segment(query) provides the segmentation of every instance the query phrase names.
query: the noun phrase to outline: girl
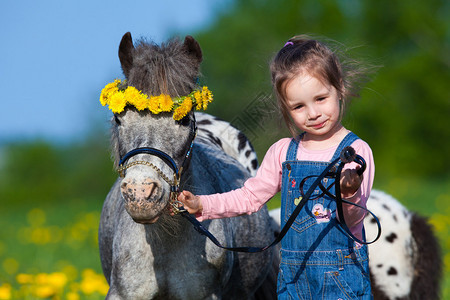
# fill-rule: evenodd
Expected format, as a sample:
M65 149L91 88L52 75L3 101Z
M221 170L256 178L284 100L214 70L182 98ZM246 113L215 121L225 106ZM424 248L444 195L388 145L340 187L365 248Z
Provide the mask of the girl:
M187 210L199 220L237 216L257 211L278 192L281 191L281 225L283 226L301 199L301 190L306 192L314 180L311 176L320 174L330 161L338 157L344 147L351 146L368 164L363 177L357 174L357 163L347 164L342 172L340 185L342 198L364 207L371 191L374 175L374 163L370 147L341 124L345 104L353 93L353 83L359 71L348 69L325 44L304 36L296 36L289 40L274 58L270 66L273 85L283 117L294 137L298 128L302 133L298 137L281 139L269 148L255 177L248 179L242 188L227 193L197 196L185 190L177 197ZM277 291L278 299L371 299L371 288L369 279L367 246L356 243L345 232L337 219L336 203L317 189L298 216L281 243L281 260ZM365 238L363 226L365 211L353 205L344 204L344 217L353 235L361 240ZM322 183L328 186L326 177Z

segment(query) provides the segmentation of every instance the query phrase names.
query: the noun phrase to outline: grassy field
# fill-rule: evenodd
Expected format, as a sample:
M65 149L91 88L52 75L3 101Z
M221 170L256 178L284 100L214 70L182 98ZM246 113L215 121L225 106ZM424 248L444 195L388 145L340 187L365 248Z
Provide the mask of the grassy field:
M101 271L97 240L97 232L101 208L103 199L71 199L43 206L38 203L32 206L16 203L0 213L0 299L104 299L108 288ZM377 183L376 188L389 192L410 209L429 217L442 244L445 277L442 286L442 299L450 299L450 182L419 182L412 180L398 180ZM269 202L269 207L276 207L280 200L276 198Z
M50 206L21 207L19 203L15 208L0 212L1 235L0 244L0 299L104 299L107 292L108 286L102 274L98 250L97 233L101 207L101 199L77 199L67 203L63 202Z

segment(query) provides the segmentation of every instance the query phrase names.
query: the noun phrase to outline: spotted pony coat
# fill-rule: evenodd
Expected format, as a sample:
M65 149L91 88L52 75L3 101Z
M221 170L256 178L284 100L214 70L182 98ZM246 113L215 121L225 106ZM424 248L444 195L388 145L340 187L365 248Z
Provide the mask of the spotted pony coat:
M251 143L243 133L234 127L230 125L230 123L212 115L197 112L195 115L196 117L198 128L197 138L205 140L220 147L229 155L237 160L250 172L251 176L255 176L258 166L257 156Z
M373 190L366 206L380 219L382 226L382 235L376 243L369 245L369 263L374 296L375 299L384 300L428 299L439 299L442 268L441 256L438 241L426 219L410 211L391 196L381 191ZM198 125L198 138L207 140L223 148L226 153L233 157L246 167L254 177L258 166L256 154L251 144L242 132L233 127L229 123L211 115L200 113L196 114ZM364 222L367 236L372 237L376 236L377 227L375 221L371 216L367 216ZM269 212L276 223L280 224L280 212L278 208Z

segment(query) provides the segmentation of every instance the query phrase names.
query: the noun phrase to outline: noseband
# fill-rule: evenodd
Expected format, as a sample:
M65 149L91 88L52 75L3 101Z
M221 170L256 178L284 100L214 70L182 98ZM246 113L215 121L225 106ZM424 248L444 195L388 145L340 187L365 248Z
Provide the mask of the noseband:
M190 118L190 130L188 144L188 148L185 153L181 167L179 168L172 157L163 151L155 148L147 147L136 148L128 152L120 160L118 170L120 177L125 177L125 172L127 169L137 165L145 165L154 169L170 186L170 204L172 207L172 211L176 214L185 211L185 210L179 208L177 197L179 192L179 187L182 171L186 169L190 161L192 147L196 136L197 130L196 122L194 113L192 113L192 118ZM147 154L155 156L159 158L173 170L173 180L170 180L162 171L162 170L153 164L147 161L135 161L127 164L127 161L132 157L139 154Z

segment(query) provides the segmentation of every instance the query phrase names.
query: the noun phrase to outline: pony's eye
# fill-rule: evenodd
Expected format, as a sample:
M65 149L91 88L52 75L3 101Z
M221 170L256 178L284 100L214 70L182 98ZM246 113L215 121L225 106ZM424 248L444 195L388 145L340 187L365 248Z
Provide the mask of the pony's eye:
M115 113L114 115L114 120L116 124L120 126L121 124L121 122L119 118Z
M188 114L187 116L186 116L177 122L182 126L189 126L190 124L190 118Z

